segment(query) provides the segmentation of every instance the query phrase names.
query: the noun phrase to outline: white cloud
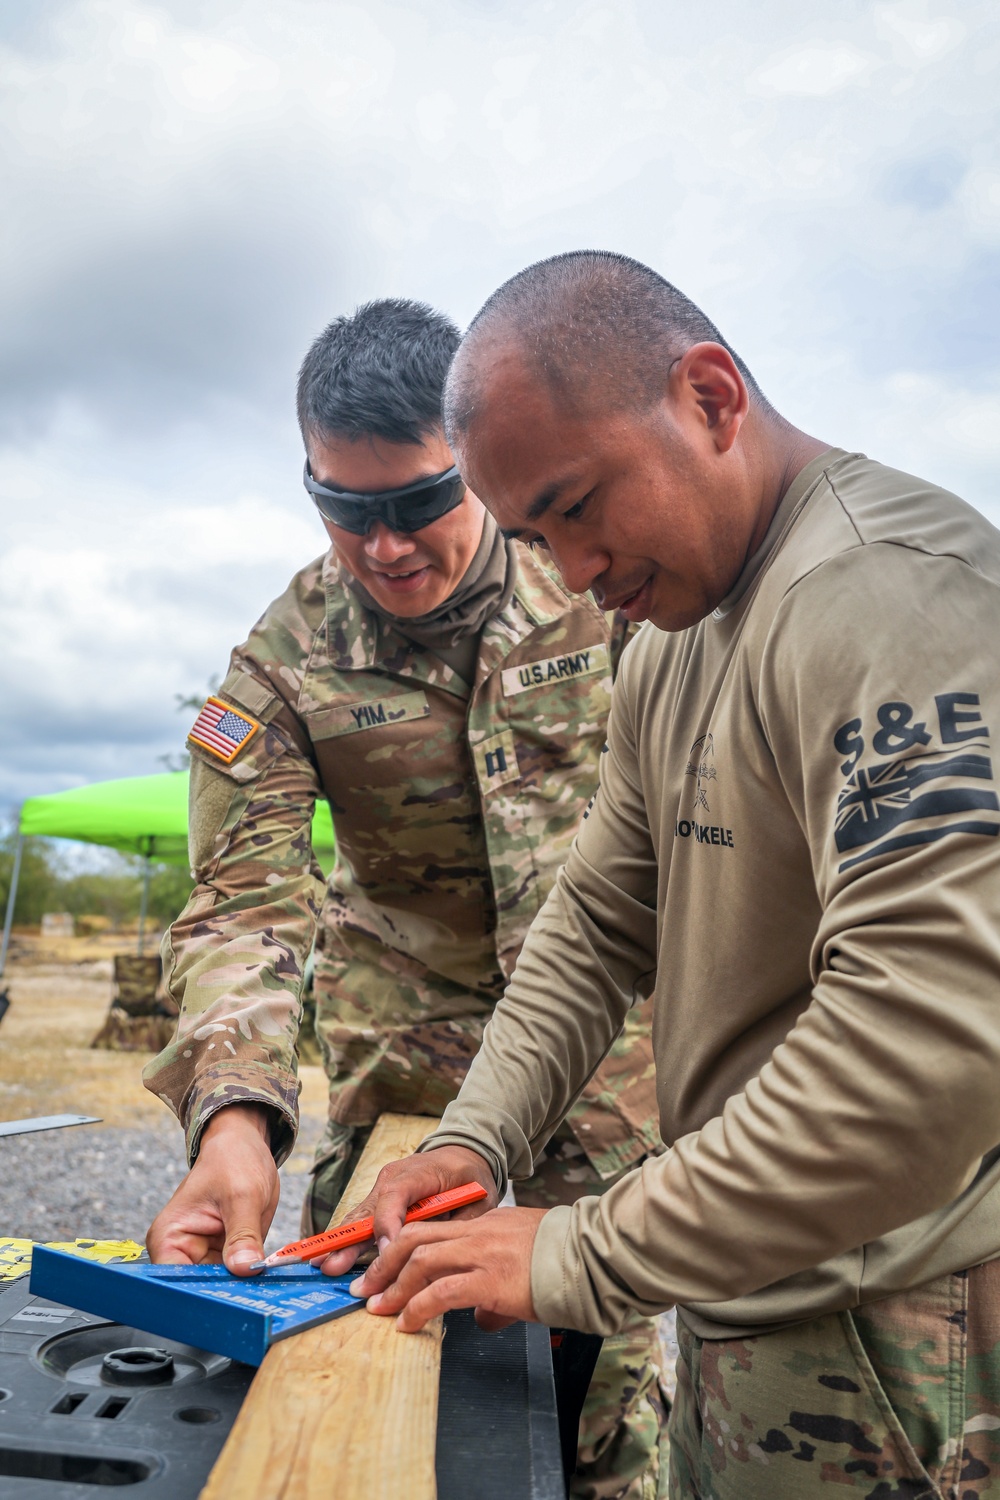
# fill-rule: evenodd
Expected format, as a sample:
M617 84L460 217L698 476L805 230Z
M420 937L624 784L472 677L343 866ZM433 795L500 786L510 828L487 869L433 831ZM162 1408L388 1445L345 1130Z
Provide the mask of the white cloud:
M294 506L230 489L201 504L177 503L127 481L99 488L68 467L61 449L55 462L50 455L40 484L40 466L0 452L0 485L25 497L19 515L6 518L10 543L0 554L0 638L4 639L3 690L6 715L0 798L7 800L108 775L137 774L161 769L158 756L181 749L187 723L177 716L173 695L203 691L211 676L225 674L229 652L301 565L324 550L326 537L304 494ZM80 526L80 511L92 524Z
M838 92L864 80L880 65L878 58L853 46L841 43L803 45L790 48L775 55L751 75L750 86L772 94L820 98Z
M935 61L961 44L968 34L967 26L956 16L949 15L927 16L927 7L918 0L904 0L901 4L875 6L876 29L897 44L897 49L905 61L917 66L922 66Z
M584 0L571 6L452 0L429 5L199 0L59 0L0 16L0 132L17 146L0 156L0 622L6 646L0 658L0 800L90 777L148 771L182 736L172 694L199 689L291 574L323 541L301 488L291 392L303 348L330 316L386 292L437 301L465 320L502 278L536 257L584 243L619 248L650 262L704 303L790 416L812 431L946 483L987 509L994 507L1000 330L993 284L1000 216L996 150L1000 14L992 0L845 6L813 14L794 0L718 1L707 29L702 10L675 0Z
M1000 166L977 168L968 174L960 188L960 199L971 234L992 245L1000 246Z
M893 466L922 475L962 495L1000 527L1000 496L995 477L1000 467L1000 378L995 377L979 388L956 381L901 370L881 381L859 383L865 400L853 402L854 411L841 414L843 438Z

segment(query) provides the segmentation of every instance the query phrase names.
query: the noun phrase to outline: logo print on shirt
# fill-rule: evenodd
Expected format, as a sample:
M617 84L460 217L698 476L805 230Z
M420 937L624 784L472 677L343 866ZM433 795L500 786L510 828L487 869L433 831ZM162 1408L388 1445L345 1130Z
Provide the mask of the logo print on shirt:
M994 789L988 727L981 720L978 694L954 692L936 695L939 735L943 746L963 745L962 750L933 748L933 737L923 720L914 722L912 706L896 700L878 706L871 747L878 756L897 754L900 758L859 765L866 748L861 717L846 722L833 735L834 748L849 758L839 767L846 780L837 800L834 834L838 853L852 855L838 866L840 872L883 854L933 842L953 833L998 836L1000 824L995 818L962 816L974 812L1000 814L1000 802ZM904 824L921 825L897 832Z
M712 845L731 848L735 847L732 829L696 821L699 808L709 815L711 811L708 799L708 786L718 782L713 732L707 732L693 742L683 775L695 778L694 796L692 806L695 816L691 819L681 819L675 824L674 837L682 839L690 839L695 843Z
M685 775L696 777L694 808L702 808L706 813L711 812L707 796L707 783L717 780L717 770L714 763L714 735L709 732L696 740L692 746L685 770Z

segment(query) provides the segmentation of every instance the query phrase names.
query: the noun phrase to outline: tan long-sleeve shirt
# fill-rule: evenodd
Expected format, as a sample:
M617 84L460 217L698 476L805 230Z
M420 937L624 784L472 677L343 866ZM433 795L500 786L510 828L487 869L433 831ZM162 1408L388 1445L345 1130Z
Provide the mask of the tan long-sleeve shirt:
M495 1161L498 1176L521 1177L610 1044L636 996L653 989L658 1102L666 1155L648 1160L603 1196L551 1211L541 1223L531 1267L535 1310L544 1322L610 1333L632 1307L648 1313L676 1302L695 1331L722 1336L850 1307L1000 1254L1000 813L992 749L1000 730L1000 534L956 497L858 456L830 450L800 472L731 594L709 618L677 635L646 626L626 655L616 687L599 794L550 897L541 911L461 1094L428 1144L469 1143Z

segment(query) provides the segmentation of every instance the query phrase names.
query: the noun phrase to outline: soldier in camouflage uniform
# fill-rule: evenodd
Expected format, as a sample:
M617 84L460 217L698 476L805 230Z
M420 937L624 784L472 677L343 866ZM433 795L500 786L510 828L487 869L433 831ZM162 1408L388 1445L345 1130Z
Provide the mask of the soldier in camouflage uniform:
M998 1493L991 1479L1000 1469L1000 1396L996 1376L1000 1351L1000 1260L933 1280L909 1292L756 1337L699 1339L678 1318L678 1386L671 1418L670 1500L769 1500L778 1495L813 1500L847 1489L870 1500L973 1500Z
M296 1048L304 967L315 934L316 1027L330 1083L330 1121L317 1155L302 1218L307 1233L324 1229L375 1119L386 1110L438 1116L456 1094L597 782L613 671L625 641L625 625L567 590L526 548L504 541L476 498L455 480L459 502L432 525L407 530L398 515L348 532L328 518L365 502L355 493L324 488L335 480L383 506L421 503L451 462L440 425L440 388L458 335L444 319L412 304L382 303L332 325L311 350L300 378L300 414L309 457L307 485L326 507L332 550L300 572L232 657L229 673L191 730L191 856L197 887L163 944L165 980L182 1008L177 1037L146 1069L145 1082L174 1109L185 1128L192 1173L149 1233L153 1258L225 1252L234 1269L232 1225L220 1209L216 1235L193 1228L192 1205L213 1170L236 1176L236 1153L219 1169L208 1143L216 1128L254 1107L278 1164L289 1154L297 1126ZM660 1145L647 1016L640 1006L516 1197L545 1207L599 1191ZM575 1495L652 1500L657 1486L662 1405L655 1323L637 1316L602 1352L584 1414ZM403 408L424 394L423 426L414 432L371 416L357 389L369 367L392 417L391 366L396 358ZM326 886L311 854L310 825L317 796L330 803L337 842L336 868ZM257 1216L241 1219L249 1262L277 1198L263 1167ZM426 589L420 562L441 556L440 577L456 574L440 606L415 612ZM437 554L423 545L430 533L446 536Z

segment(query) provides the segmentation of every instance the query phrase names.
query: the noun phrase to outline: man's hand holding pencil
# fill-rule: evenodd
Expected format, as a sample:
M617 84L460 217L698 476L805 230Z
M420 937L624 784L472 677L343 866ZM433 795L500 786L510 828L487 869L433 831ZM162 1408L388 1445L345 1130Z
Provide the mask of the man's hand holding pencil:
M371 1194L359 1205L353 1218L372 1216L379 1255L351 1286L352 1293L367 1298L369 1311L381 1315L396 1315L399 1331L416 1332L433 1316L453 1308L474 1306L479 1326L494 1330L518 1319L534 1320L530 1283L531 1250L543 1210L499 1208L491 1169L480 1155L463 1147L449 1146L410 1156L384 1167ZM455 1212L448 1221L404 1222L409 1209L422 1198L473 1181L483 1184L486 1197ZM324 1273L342 1275L354 1264L359 1246L338 1251L321 1263Z

